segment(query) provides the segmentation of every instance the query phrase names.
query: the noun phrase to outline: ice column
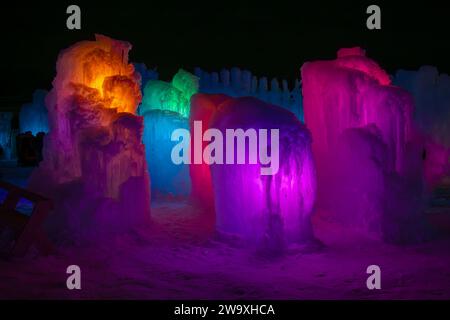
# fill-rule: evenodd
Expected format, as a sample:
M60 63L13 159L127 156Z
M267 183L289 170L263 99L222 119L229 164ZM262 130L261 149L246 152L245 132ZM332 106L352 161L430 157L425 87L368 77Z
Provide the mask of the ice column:
M177 129L189 129L189 124L188 117L190 110L190 100L192 95L198 91L198 78L184 70L180 69L175 75L170 83L158 80L149 80L144 89L144 94L142 103L139 108L139 112L144 118L144 132L143 139L146 149L147 160L150 172L152 184L152 189L154 194L158 193L178 195L189 195L191 190L191 184L189 174L189 166L186 164L174 164L171 158L171 154L173 147L179 142L171 140L172 132Z
M310 146L311 138L309 131L292 113L280 107L268 104L255 98L241 98L229 99L220 105L210 122L210 127L219 129L225 141L228 130L256 130L257 149L250 148L255 138L247 138L246 148L238 147L237 138L234 139L234 149L224 148L224 160L229 152L234 152L234 164L211 164L211 171L215 203L217 229L221 232L237 235L254 245L269 251L278 251L290 244L304 242L313 239L310 218L315 201L316 183L315 170ZM273 156L271 162L275 161L276 145L272 144L272 129L279 129L279 159L279 170L272 175L261 175L261 168L267 165L261 165L261 153L258 157L257 164L251 164L249 158L254 152L264 150ZM245 152L245 164L237 164L238 152ZM267 137L262 137L260 129L267 129Z
M191 136L191 159L194 159L194 148L193 148L195 139L199 139L194 129L194 121L201 122L202 128L200 139L203 139L203 135L206 130L210 128L210 122L220 105L231 98L225 95L197 94L191 98L191 107L189 121ZM192 190L191 194L192 198L197 204L205 209L212 209L214 205L214 198L209 165L203 162L199 164L194 163L192 160L189 168L192 185ZM208 143L204 141L202 142L201 151L205 148Z
M44 194L55 200L55 213L52 219L54 232L63 234L73 239L85 239L107 237L112 232L124 231L148 223L150 216L150 201L149 178L144 149L142 142L143 118L136 115L136 109L141 100L140 86L140 76L128 62L128 53L131 48L129 43L108 38L97 34L95 41L82 41L62 51L57 60L57 73L53 83L53 87L46 100L50 129L44 140L43 160L31 176L29 188Z
M375 62L366 57L361 48L340 49L337 60L311 62L305 63L302 68L303 98L306 125L311 131L313 139L312 147L318 174L318 206L326 213L326 218L378 239L399 242L418 236L417 224L420 219L417 214L421 207L420 201L422 192L423 168L421 147L413 143L414 130L412 121L413 107L412 97L405 91L390 84L390 78Z

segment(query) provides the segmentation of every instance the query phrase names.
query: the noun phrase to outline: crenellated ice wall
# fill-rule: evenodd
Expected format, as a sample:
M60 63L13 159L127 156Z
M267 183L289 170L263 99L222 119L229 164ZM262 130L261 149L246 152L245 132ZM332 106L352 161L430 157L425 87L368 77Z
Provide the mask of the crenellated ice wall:
M294 88L290 88L287 80L282 80L281 83L275 78L270 81L265 77L258 78L249 71L240 69L235 67L230 70L222 69L220 73L216 72L209 73L197 67L194 72L196 76L200 78L200 87L199 91L202 93L219 94L224 94L233 97L241 97L250 96L258 98L268 103L280 106L292 112L303 122L303 111L301 90L300 81L296 79Z

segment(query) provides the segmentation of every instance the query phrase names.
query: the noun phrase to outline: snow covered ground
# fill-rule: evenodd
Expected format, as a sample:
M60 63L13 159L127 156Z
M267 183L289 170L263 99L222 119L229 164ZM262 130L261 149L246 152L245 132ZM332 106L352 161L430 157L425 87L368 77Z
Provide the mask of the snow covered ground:
M166 199L155 200L152 205L153 226L124 235L95 246L64 246L59 248L57 254L47 257L29 256L20 259L0 260L0 298L53 299L416 299L450 299L450 239L439 239L424 244L404 247L394 246L348 237L343 241L329 229L315 234L324 244L292 249L279 257L265 257L241 246L239 241L218 236L214 231L214 222L212 218L194 207L185 199ZM82 289L70 291L66 287L66 268L73 263L81 267ZM368 290L366 286L366 267L375 263L381 267L381 290Z

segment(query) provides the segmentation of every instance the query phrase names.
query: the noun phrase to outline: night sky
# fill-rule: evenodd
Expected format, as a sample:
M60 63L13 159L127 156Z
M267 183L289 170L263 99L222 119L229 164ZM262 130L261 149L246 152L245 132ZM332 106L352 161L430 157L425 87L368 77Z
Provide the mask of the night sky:
M291 81L299 77L299 69L306 60L333 59L339 47L362 46L368 54L390 73L398 69L416 69L422 65L429 64L437 66L441 72L450 73L450 12L444 7L444 2L422 1L359 2L314 0L309 2L299 0L288 3L277 1L258 5L242 2L235 4L229 1L204 6L188 1L178 3L171 1L129 1L117 1L99 2L61 1L55 2L37 1L32 4L18 1L8 4L2 4L0 25L2 34L1 85L0 97L5 101L31 100L32 92L37 88L50 89L55 72L55 63L59 51L80 40L93 39L96 32L134 44L129 58L133 62L145 62L149 68L157 67L161 79L168 81L181 66L191 72L196 65L210 71L218 71L222 68L236 66L247 69L259 76L286 78ZM369 31L366 27L366 7L371 4L378 4L382 11L382 30ZM66 7L71 4L79 4L82 14L82 29L73 31L66 29Z

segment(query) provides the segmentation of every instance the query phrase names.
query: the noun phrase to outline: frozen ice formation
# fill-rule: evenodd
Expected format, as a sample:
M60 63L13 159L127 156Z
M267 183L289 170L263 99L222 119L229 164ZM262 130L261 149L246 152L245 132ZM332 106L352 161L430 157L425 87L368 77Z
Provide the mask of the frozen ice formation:
M391 85L391 80L388 74L382 69L378 65L375 61L368 59L365 55L365 50L358 47L352 48L341 48L337 53L338 58L335 62L336 66L351 69L360 71L370 77L377 80L381 85Z
M144 133L143 140L146 147L147 160L150 170L153 192L168 193L175 195L188 195L191 191L191 184L189 174L189 167L184 164L177 165L172 162L171 155L172 149L178 143L171 140L171 134L176 129L189 129L188 117L190 109L190 97L198 91L198 78L184 70L180 69L174 76L171 83L158 80L149 80L144 89L144 94L142 103L139 108L139 114L144 117Z
M312 148L318 173L318 206L322 208L326 218L374 238L394 242L401 242L420 237L420 226L423 222L419 216L423 187L423 146L416 142L413 120L413 99L406 91L390 84L389 76L373 61L366 57L363 50L356 48L339 50L337 60L309 62L304 64L301 70L302 75L305 121L312 134L313 140Z
M144 94L142 103L139 109L140 115L145 114L148 110L152 110L156 109L161 110L166 110L176 112L184 117L188 117L189 113L191 96L198 91L198 81L197 77L181 69L175 75L170 83L159 80L149 80L144 89Z
M448 124L450 123L450 77L446 74L439 74L437 68L430 66L423 66L417 71L398 70L393 80L394 84L399 86L410 92L413 96L415 103L415 111L414 116L416 121L423 130L434 137L437 142L450 147L450 129Z
M165 110L156 110L149 110L143 115L144 119L144 129L143 140L145 145L147 161L151 176L152 190L152 194L160 193L164 194L183 195L189 195L191 191L191 186L189 174L189 167L184 164L177 165L172 162L171 155L172 149L179 142L171 140L172 131L182 128L189 130L188 119L177 113Z
M228 96L220 94L215 95L211 94L204 94L200 93L195 95L191 99L191 107L190 111L189 124L191 135L191 146L194 146L194 141L197 137L194 128L194 121L200 121L202 125L201 137L203 137L204 132L210 127L210 122L216 112L219 105L232 98ZM214 197L209 165L205 163L196 164L192 161L189 167L192 186L192 190L191 195L194 202L206 209L210 209L214 207ZM203 141L202 151L209 142ZM195 151L191 148L192 153Z
M296 81L294 88L290 89L287 80L282 80L281 83L275 78L270 81L270 89L267 77L258 78L247 70L242 70L235 67L230 70L222 69L220 73L215 72L209 73L197 67L194 72L196 76L200 79L200 87L199 92L213 94L224 94L233 97L238 97L251 96L256 97L268 103L280 106L291 111L303 122L303 113L301 89L299 80Z
M31 103L25 104L21 107L20 112L19 119L20 133L30 132L34 135L40 132L48 133L48 113L45 104L45 98L48 92L45 90L36 90L33 94L33 100Z
M257 130L264 129L268 130L270 135L271 129L279 129L279 171L273 175L261 175L261 161L251 165L249 161L239 165L235 159L234 164L210 164L214 195L217 231L236 235L265 250L278 251L287 245L312 240L313 236L310 219L315 200L316 184L315 170L310 146L311 138L309 131L292 113L280 107L268 104L258 99L251 97L225 99L219 96L211 97L212 103L222 100L210 121L210 127L219 129L225 137L227 129ZM268 136L268 151L272 154L274 146ZM246 152L248 158L250 150L247 143ZM258 148L261 148L262 140L258 139ZM238 156L235 143L234 157ZM226 149L224 157L230 150ZM203 102L208 100L202 97Z
M43 160L30 178L30 188L54 199L56 207L54 217L50 225L54 228L54 232L67 232L74 240L92 237L98 238L117 231L121 231L147 223L150 217L150 185L144 147L142 143L143 119L135 114L141 99L139 74L135 72L133 65L128 64L128 53L131 48L129 43L112 39L101 35L96 35L96 40L79 42L61 52L57 62L57 73L53 83L53 87L45 100L48 111L50 130L45 138L44 145Z
M0 112L0 159L11 160L13 153L13 146L14 148L11 132L13 113L9 112Z
M140 74L141 78L141 91L143 91L146 85L149 80L158 80L159 76L158 71L157 73L156 68L154 69L148 69L147 66L143 63L133 63L135 70Z
M445 175L450 175L450 77L446 74L439 74L437 68L430 66L422 66L418 71L412 71L400 70L396 72L393 83L409 91L413 96L415 104L415 109L414 118L419 127L424 133L426 141L426 177L429 184L433 185L439 182L440 178Z

